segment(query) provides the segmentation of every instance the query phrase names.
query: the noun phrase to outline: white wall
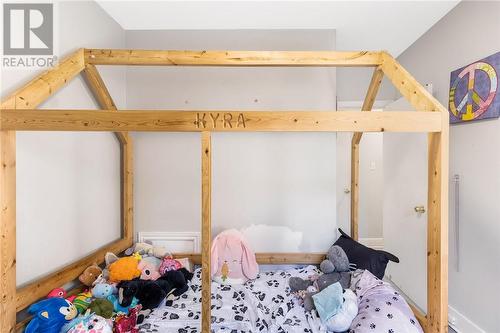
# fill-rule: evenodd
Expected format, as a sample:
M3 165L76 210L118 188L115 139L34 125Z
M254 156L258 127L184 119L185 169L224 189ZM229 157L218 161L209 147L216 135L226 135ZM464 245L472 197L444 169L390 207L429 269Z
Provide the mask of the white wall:
M119 146L111 133L23 132L17 135L17 285L30 281L70 262L119 237L120 201ZM124 46L125 38L123 30L93 2L60 2L55 17L58 28L54 37L59 44L59 56L64 56L81 47L119 48ZM78 77L43 104L42 108L97 108L82 79ZM125 71L120 68L107 68L101 72L117 104L123 108L125 104ZM37 73L31 70L2 70L2 98L24 84Z
M500 119L496 119L467 124L451 126L450 133L450 175L459 174L461 178L460 209L461 228L460 233L460 272L456 271L455 263L456 255L454 248L455 231L453 223L453 190L450 200L450 240L449 301L451 306L486 332L498 332L500 320L496 303L500 295L497 284L500 273L500 206L497 201L500 196ZM500 47L500 2L463 1L401 55L398 60L421 82L429 82L433 84L435 95L442 104L448 105L448 96L450 72L463 66L499 51Z
M256 250L296 251L324 251L335 238L336 215L335 148L335 134L315 133L218 133L213 135L213 219L214 233L228 227L245 228L251 225L263 225L247 232L254 235L256 230L275 239L272 249L264 240L253 239ZM127 70L127 104L129 108L220 109L335 110L335 70L326 68L157 68L135 67ZM165 133L161 134L136 133L134 137L135 151L135 219L137 230L150 231L200 231L200 134ZM335 50L335 32L324 30L285 31L275 30L249 30L245 31L127 31L127 48L183 49L298 50Z

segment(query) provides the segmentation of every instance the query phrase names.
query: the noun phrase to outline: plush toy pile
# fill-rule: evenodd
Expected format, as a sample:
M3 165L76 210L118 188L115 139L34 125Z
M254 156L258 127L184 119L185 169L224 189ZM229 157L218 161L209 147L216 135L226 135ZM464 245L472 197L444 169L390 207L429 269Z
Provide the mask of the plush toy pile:
M174 298L184 293L188 288L188 283L194 275L189 271L190 267L188 259L176 260L163 248L144 243L138 243L125 252L126 256L120 258L111 253L106 254L105 259L106 266L104 270L95 264L90 266L79 276L79 280L87 289L75 296L67 297L66 291L60 287L48 293L47 298L32 305L27 311L34 317L27 326L25 333L135 333L139 331L137 327L152 310L166 302L167 305L172 305Z

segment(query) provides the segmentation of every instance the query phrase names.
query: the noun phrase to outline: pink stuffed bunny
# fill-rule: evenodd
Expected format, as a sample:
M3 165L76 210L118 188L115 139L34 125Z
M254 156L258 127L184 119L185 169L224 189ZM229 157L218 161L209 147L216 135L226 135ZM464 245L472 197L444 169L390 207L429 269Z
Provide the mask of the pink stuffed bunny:
M222 284L243 284L249 279L256 279L259 270L255 255L248 245L243 235L238 231L234 229L230 229L222 232L213 241L211 251L211 271L213 280Z

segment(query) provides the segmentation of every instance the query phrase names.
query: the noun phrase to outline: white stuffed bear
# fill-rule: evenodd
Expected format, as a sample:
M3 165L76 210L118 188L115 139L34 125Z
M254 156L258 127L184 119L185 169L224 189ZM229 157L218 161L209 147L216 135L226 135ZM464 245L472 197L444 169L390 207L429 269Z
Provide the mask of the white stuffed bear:
M345 289L343 295L344 301L341 307L338 312L324 323L326 326L328 331L335 332L343 332L347 331L350 327L354 319L358 313L357 296L349 289Z

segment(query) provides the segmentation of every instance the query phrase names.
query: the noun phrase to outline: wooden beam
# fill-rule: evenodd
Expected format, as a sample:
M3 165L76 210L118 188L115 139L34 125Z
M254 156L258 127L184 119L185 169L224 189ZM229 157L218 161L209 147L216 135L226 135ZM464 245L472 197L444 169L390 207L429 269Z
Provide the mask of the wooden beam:
M101 109L110 110L118 110L102 78L97 69L94 65L86 64L83 72L82 73L86 80L87 84L92 92L99 105ZM120 143L121 144L126 143L128 139L128 134L125 132L115 132L115 134Z
M210 333L211 323L211 237L211 152L211 132L202 132L202 215L201 219L202 223L202 250L201 254L202 268L202 333Z
M351 181L350 222L350 237L357 241L359 237L359 143L357 143L353 140L351 143Z
M0 131L0 161L1 165L0 174L0 332L14 332L16 320L15 298L16 296L16 165L16 137L15 132Z
M256 259L259 264L282 265L294 264L298 264L302 265L304 264L319 265L325 258L325 253L283 253L279 252L277 253L256 253ZM192 264L201 265L201 254L197 253L176 253L172 255L176 258L186 258L190 259L194 263Z
M120 145L121 161L121 206L122 212L121 217L122 231L123 237L131 242L133 241L133 148L131 139L127 132L114 132ZM106 110L117 111L116 106L102 78L97 69L94 65L87 64L83 73L89 87L101 108Z
M317 111L301 112L233 111L196 111L136 110L115 112L111 111L107 112L92 110L59 110L27 111L5 110L0 113L1 128L5 130L56 131L205 131L328 131L401 132L436 132L441 130L442 119L439 115L426 112L351 112L347 111L325 112Z
M381 66L377 66L374 70L371 81L362 106L361 111L371 111L375 102L376 97L378 92L384 75ZM355 132L353 135L352 141L358 145L362 136L362 132Z
M311 66L322 67L335 66L366 67L377 66L381 64L380 52L365 51L353 52L329 51L188 51L166 50L134 50L112 49L85 49L85 60L87 64L102 65L145 65L168 66Z
M63 60L54 68L43 73L13 93L1 103L0 109L34 109L52 95L73 78L79 74L84 68L84 49L80 49Z
M416 319L417 319L421 326L424 332L429 332L427 329L427 319L425 314L413 304L410 302L408 302L408 304L414 314Z
M446 108L437 101L420 83L387 52L381 52L382 58L382 62L381 67L384 73L390 80L396 88L410 103L417 111L435 111L448 112Z
M428 143L428 212L427 239L427 332L446 333L448 330L448 180L448 142L449 138L448 121L448 113L440 112L443 118L443 129L441 133L435 133L429 134Z
M41 279L35 281L17 290L17 299L15 308L12 303L11 305L15 310L20 311L26 308L34 302L47 295L52 289L63 286L64 284L77 278L82 273L84 269L94 263L100 264L104 261L104 257L107 252L119 253L130 247L133 243L129 240L125 239L120 239L116 241L75 262L69 264L63 268Z
M16 284L16 140L16 132L2 130L0 134L0 214L0 332L14 332L16 328ZM60 62L58 66L40 75L4 99L0 105L0 109L34 109L62 87L66 83L76 76L83 68L85 62L82 48Z

